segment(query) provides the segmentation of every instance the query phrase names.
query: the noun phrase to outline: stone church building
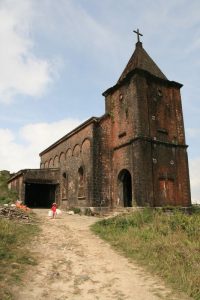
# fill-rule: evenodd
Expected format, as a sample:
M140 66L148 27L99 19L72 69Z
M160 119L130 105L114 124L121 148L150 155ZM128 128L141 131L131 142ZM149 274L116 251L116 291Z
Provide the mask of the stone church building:
M9 181L9 188L17 190L22 201L30 207L49 207L55 200L60 207L66 208L77 207L105 207L158 206L190 206L191 202L187 152L187 146L185 142L185 137L180 90L183 84L168 80L159 68L144 49L140 41L138 31L138 40L134 52L116 84L108 89L103 94L105 101L105 114L100 117L92 117L40 153L41 162L40 169L25 169L14 174Z

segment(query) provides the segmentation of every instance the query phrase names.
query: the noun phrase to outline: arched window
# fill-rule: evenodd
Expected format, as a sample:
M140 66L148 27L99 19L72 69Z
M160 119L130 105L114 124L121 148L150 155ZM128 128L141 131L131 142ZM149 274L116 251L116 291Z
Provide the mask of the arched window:
M78 170L78 198L84 198L85 196L85 188L84 184L85 186L84 179L84 171L82 165Z
M59 160L59 164L62 165L64 163L65 159L65 154L62 152L60 155Z
M59 160L58 156L55 156L53 166L55 167L53 168L58 168L59 164Z
M69 148L66 152L66 161L67 161L71 160L72 154L72 150Z
M81 147L81 151L82 155L89 155L90 153L91 148L91 144L90 140L86 138L83 142Z
M65 171L62 175L62 187L61 191L62 195L61 194L62 199L67 199L68 195L68 177L66 172Z
M49 162L49 168L53 168L53 159L51 158Z
M74 147L73 152L73 156L77 157L80 156L80 146L78 144Z

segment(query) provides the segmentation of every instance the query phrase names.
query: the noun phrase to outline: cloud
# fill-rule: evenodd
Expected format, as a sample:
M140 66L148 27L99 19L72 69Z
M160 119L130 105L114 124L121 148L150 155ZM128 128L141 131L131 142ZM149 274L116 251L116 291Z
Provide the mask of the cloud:
M81 123L81 121L76 119L67 119L56 122L50 123L45 123L29 124L19 129L18 133L14 134L11 130L7 129L0 129L0 138L1 142L0 153L0 168L1 170L5 169L10 171L15 172L21 169L32 168L39 168L40 166L39 153L56 141L73 129Z
M195 138L199 137L200 135L200 128L188 128L187 127L186 132L188 136L188 137Z
M105 59L108 57L116 56L116 51L122 44L115 29L114 31L109 24L101 19L98 15L94 15L90 10L93 3L87 5L73 1L60 0L59 2L53 1L42 1L34 3L36 9L41 12L36 17L38 29L42 28L44 33L49 39L53 39L56 44L60 45L61 51L63 46L68 55L64 58L70 62L72 57L79 61L80 58L84 64L84 60L88 58L90 60L95 59L95 63L100 65L105 62L98 58L104 53L105 60L109 63L109 59ZM77 62L74 65L75 68L77 66Z
M29 146L33 147L37 147L39 152L38 153L42 151L63 136L73 129L81 123L81 121L76 119L64 119L66 120L61 120L57 122L49 123L45 123L29 124L25 126L21 129L19 133L21 137Z
M192 202L195 203L199 203L200 205L200 178L199 174L200 170L200 156L199 158L193 159L192 158L189 162L190 174L190 179L192 195Z
M51 63L47 60L36 57L33 52L34 45L30 33L31 24L33 17L33 12L31 2L30 0L10 1L12 0L2 0L0 6L0 68L0 102L8 103L18 94L22 94L30 96L41 96L44 92L47 85L51 80Z

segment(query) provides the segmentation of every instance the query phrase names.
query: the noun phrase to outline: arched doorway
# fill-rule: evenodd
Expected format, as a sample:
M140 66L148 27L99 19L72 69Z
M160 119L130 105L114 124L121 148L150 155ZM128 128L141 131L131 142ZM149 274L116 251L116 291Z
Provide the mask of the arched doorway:
M131 175L129 171L125 169L124 169L122 170L121 170L118 176L118 187L120 204L124 206L125 207L131 207L132 205L132 184Z

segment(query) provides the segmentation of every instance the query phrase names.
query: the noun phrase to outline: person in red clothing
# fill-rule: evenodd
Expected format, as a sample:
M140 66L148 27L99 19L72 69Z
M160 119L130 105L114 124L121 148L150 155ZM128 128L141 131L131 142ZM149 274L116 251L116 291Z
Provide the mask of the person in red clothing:
M56 203L53 203L51 209L53 214L52 217L55 218L56 216L56 211L57 207Z

